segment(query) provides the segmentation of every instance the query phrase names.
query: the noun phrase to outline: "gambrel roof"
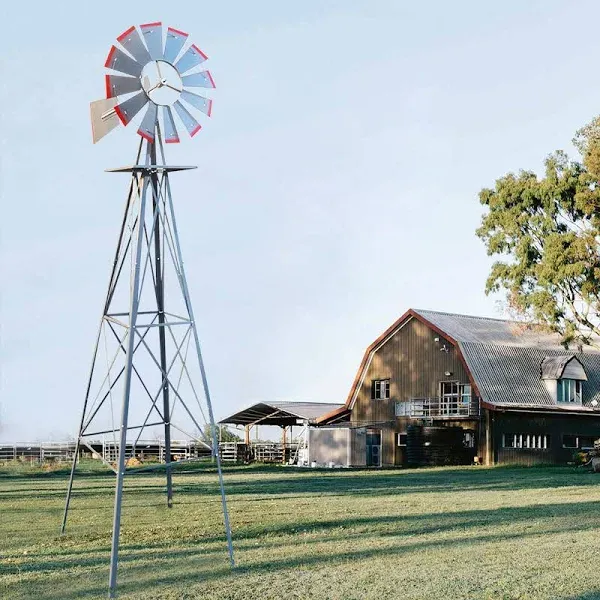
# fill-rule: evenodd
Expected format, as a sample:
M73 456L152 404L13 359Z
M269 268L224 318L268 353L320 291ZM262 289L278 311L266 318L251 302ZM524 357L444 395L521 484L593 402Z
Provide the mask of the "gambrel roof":
M596 400L600 410L600 351L587 347L576 351L564 349L559 335L539 327L515 321L462 315L424 310L410 309L368 347L345 404L345 410L351 409L356 398L361 380L375 352L393 336L409 319L417 319L428 326L456 348L459 357L469 375L474 390L490 408L498 407L593 412L597 411L591 403ZM561 373L574 357L578 362L587 378L587 383L583 387L583 405L573 406L558 406L550 394L541 376L542 362L550 360Z
M561 336L542 328L515 321L468 316L415 309L412 313L431 325L457 347L483 401L495 406L550 407L565 410L593 410L590 404L595 398L600 404L600 352L589 346L575 353L572 349L568 350L561 345ZM553 373L561 376L566 366L574 359L579 362L589 383L583 387L583 406L557 406L544 384L541 371L543 363L554 366Z

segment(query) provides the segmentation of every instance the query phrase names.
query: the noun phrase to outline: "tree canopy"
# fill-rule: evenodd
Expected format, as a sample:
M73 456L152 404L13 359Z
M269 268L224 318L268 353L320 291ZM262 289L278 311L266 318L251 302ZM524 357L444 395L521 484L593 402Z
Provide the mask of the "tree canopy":
M483 188L479 195L480 202L487 210L476 233L486 244L488 255L497 257L486 283L486 293L506 289L509 306L525 318L561 334L564 344L591 344L599 347L600 331L600 169L600 116L577 132L573 142L580 154L579 160L570 159L563 151L557 151L546 158L544 176L522 169L518 174L510 173L497 180L493 188Z
M242 438L231 430L226 426L216 425L216 434L217 440L224 442L240 442ZM209 423L205 424L203 431L200 434L200 439L209 445L213 444L211 427Z

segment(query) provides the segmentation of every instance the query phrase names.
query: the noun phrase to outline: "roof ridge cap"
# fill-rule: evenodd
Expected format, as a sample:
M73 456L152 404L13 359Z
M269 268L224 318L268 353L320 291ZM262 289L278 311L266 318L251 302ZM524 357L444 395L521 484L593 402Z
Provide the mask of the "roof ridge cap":
M428 313L447 316L468 318L472 319L489 320L507 323L526 324L530 324L525 322L495 317L489 317L456 313L441 311L437 311L428 309L424 309L412 308L412 311L423 316L422 313Z

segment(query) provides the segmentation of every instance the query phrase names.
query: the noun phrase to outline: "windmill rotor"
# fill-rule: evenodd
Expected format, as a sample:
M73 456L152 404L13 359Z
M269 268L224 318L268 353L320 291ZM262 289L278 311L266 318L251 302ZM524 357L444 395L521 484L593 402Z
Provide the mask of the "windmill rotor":
M131 27L118 36L115 44L111 46L105 64L109 72L105 76L106 98L91 103L91 115L94 144L120 124L127 126L145 108L137 133L151 143L154 141L156 124L162 122L161 127L166 143L179 143L183 130L193 137L202 127L196 115L200 113L210 117L212 110L212 100L197 93L197 88L214 89L216 84L209 70L196 71L209 57L195 44L188 44L189 34L168 26L164 43L162 22L154 22Z

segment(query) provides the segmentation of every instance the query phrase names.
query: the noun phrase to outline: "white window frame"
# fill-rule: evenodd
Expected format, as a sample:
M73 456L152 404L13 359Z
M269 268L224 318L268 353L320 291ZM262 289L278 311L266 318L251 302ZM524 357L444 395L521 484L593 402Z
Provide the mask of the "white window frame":
M566 449L570 449L574 450L579 448L579 437L578 435L568 434L562 434L561 438L562 444L562 448ZM565 437L569 437L574 438L575 442L575 446L571 446L565 445Z
M384 379L376 379L372 380L371 385L371 400L385 400L390 399L390 378Z
M565 378L557 380L557 403L564 404L582 404L582 382L581 380Z
M400 447L406 447L407 445L407 443L401 443L401 436L407 436L407 433L405 432L401 432L397 433L397 446Z
M411 401L395 401L395 417L409 417L411 414Z
M502 435L502 447L510 449L523 449L548 450L548 434L518 433L506 433ZM512 445L507 445L507 441L512 441Z
M470 383L462 383L457 380L440 381L439 404L440 402L439 410L440 414L447 416L464 414L465 409L469 414L472 395L472 388ZM455 386L456 391L444 393L444 388L448 386Z

